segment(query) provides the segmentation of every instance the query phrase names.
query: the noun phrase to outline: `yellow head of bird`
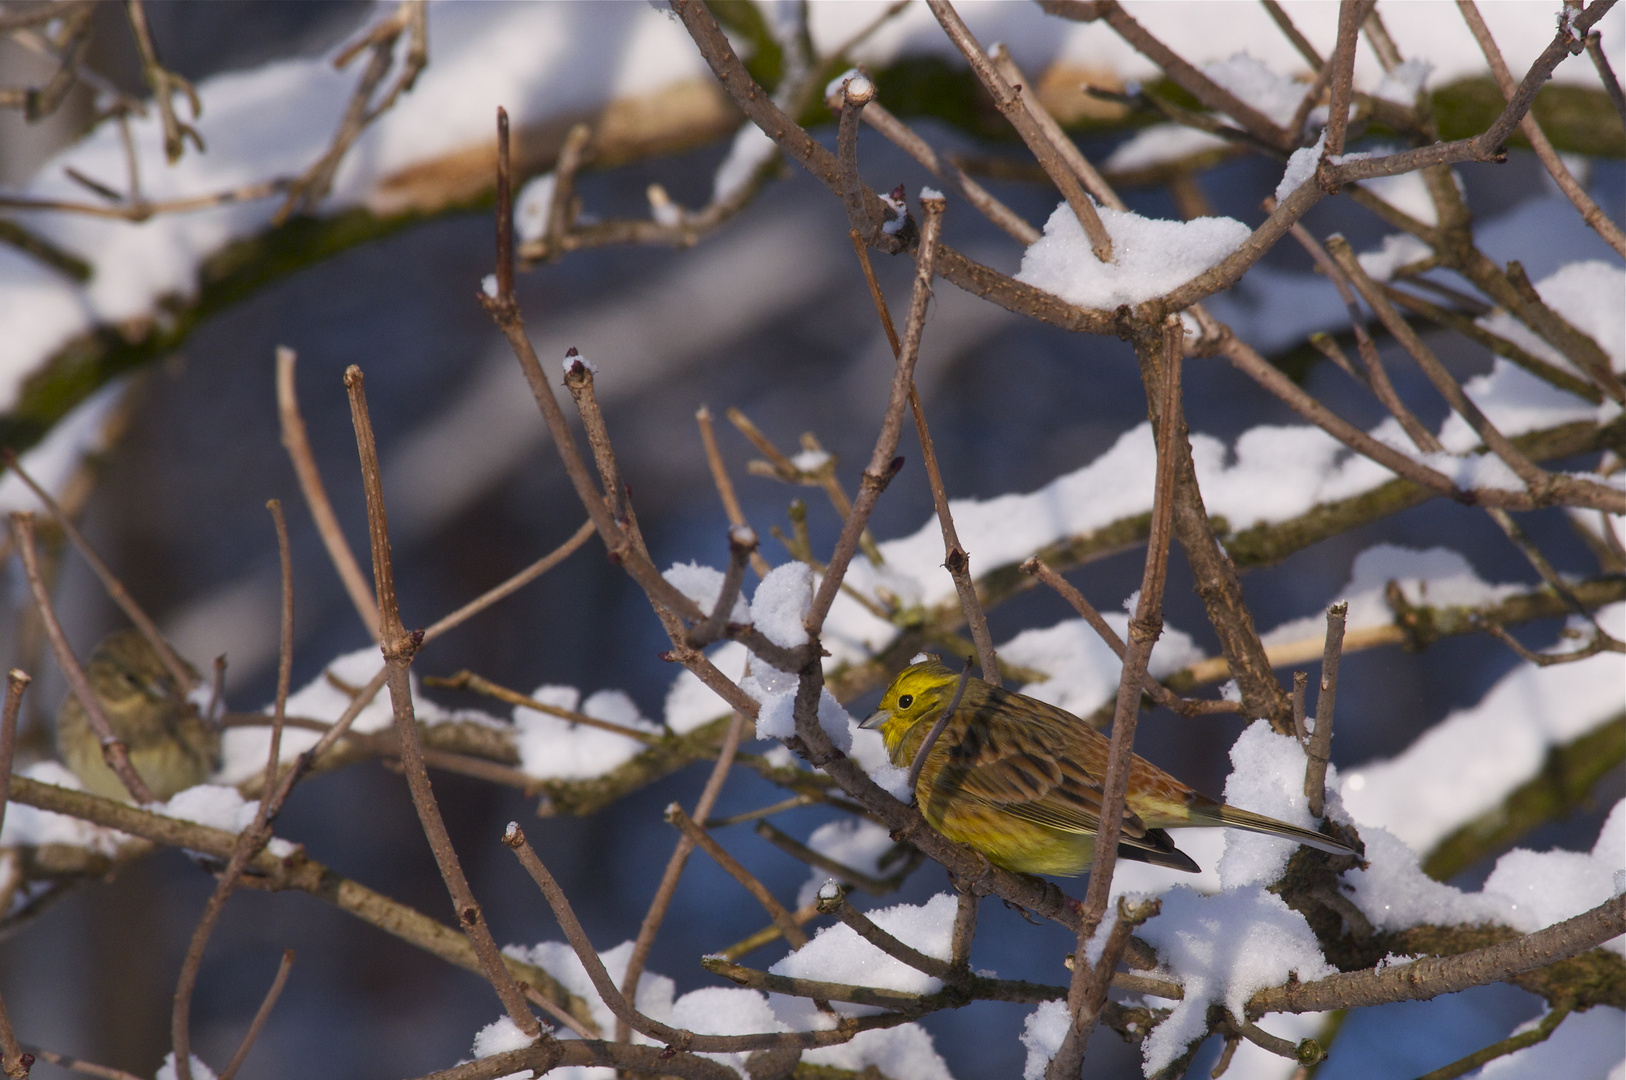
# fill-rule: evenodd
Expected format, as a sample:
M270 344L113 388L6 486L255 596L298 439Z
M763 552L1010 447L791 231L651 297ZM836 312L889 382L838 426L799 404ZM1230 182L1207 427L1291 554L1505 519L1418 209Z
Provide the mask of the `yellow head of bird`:
M936 716L949 703L959 679L958 675L938 660L932 658L918 662L903 670L887 688L877 708L862 724L863 728L880 730L890 755L896 758L896 748L917 723Z

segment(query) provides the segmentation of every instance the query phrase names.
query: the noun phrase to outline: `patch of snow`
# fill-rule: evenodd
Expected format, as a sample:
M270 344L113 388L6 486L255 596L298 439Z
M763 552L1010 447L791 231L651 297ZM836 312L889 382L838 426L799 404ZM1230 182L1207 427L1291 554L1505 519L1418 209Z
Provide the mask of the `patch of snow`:
M1251 229L1232 218L1206 217L1185 221L1146 218L1130 212L1098 207L1098 213L1113 243L1113 263L1099 261L1070 206L1063 201L1050 216L1040 239L1026 249L1016 279L1048 292L1072 304L1092 309L1113 310L1124 304L1137 304L1169 292L1224 260L1249 237Z

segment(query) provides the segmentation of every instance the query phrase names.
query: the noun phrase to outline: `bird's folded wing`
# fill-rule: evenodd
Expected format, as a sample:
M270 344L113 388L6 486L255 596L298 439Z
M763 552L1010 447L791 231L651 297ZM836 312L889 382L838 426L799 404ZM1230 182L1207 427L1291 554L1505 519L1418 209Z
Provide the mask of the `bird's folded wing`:
M937 782L951 784L958 793L1026 821L1067 832L1094 833L1099 825L1102 791L1099 781L1065 756L1065 747L1043 745L1039 731L985 708L952 745ZM1148 829L1141 819L1127 808L1121 821L1125 839L1141 839Z

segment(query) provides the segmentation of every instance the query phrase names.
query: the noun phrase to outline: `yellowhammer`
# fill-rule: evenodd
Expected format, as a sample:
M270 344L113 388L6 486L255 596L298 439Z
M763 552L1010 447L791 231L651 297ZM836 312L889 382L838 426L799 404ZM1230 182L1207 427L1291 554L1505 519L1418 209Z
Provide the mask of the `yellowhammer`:
M150 642L137 630L123 630L110 635L97 645L85 667L85 675L116 736L126 744L133 767L158 800L166 800L180 791L204 782L218 765L221 738L219 728L203 719L176 683ZM115 773L104 763L99 739L77 697L70 690L57 715L58 755L91 792L106 798L129 801L129 794Z
M1110 740L1068 712L1039 700L970 679L950 720L926 756L914 790L926 822L949 838L979 850L993 863L1013 871L1067 876L1081 874L1091 866ZM1222 803L1195 791L1136 754L1132 763L1118 856L1197 873L1201 867L1175 847L1165 828L1225 826L1279 836L1334 854L1357 854L1332 838ZM861 726L879 729L893 764L908 768L926 736L951 701L961 677L933 658L906 667L888 687L877 709Z

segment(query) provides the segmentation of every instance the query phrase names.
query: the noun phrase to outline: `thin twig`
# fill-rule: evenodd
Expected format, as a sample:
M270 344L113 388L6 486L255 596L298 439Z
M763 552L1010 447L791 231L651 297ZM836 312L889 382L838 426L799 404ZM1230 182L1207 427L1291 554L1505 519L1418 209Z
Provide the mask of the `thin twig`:
M875 96L876 88L868 78L860 75L847 80L842 84L842 99L837 135L837 159L841 180L841 194L851 226L868 243L877 240L877 223L871 218L863 196L863 185L859 175L857 161L857 134L860 117L864 108Z
M24 1052L18 1043L5 1006L3 996L0 996L0 1072L10 1080L24 1080L28 1076L34 1061L34 1055ZM9 760L3 762L9 770ZM0 803L1 810L4 803Z
M1228 115L1255 137L1279 150L1287 150L1294 142L1296 133L1284 131L1268 117L1207 76L1150 33L1118 4L1107 0L1095 3L1071 4L1064 0L1040 0L1040 7L1053 14L1082 21L1104 20L1125 41L1153 62L1169 79L1195 97L1206 107Z
M135 625L153 648L176 685L183 693L198 684L198 675L173 650L155 624L129 593L123 584L100 557L68 515L51 495L29 475L13 451L7 448L0 457L7 466L39 499L97 576L108 595Z
M946 155L940 155L922 138L878 102L871 102L862 113L863 120L912 157L935 176L947 184L989 220L1025 247L1040 239L1040 232L993 195Z
M717 864L745 888L765 910L794 950L806 945L808 938L789 912L766 887L674 802L668 805L665 812L666 820L680 830L684 836L707 853Z
M587 520L569 538L552 551L502 582L432 624L423 631L425 645L528 584L558 565L580 548L594 532L593 521Z
M1533 150L1556 184L1575 207L1589 227L1595 230L1618 254L1626 256L1626 235L1590 196L1570 172L1532 114L1526 113L1519 121L1520 130L1530 142ZM1490 66L1493 75L1504 97L1511 100L1516 92L1516 85L1498 46L1472 0L1458 0L1458 9Z
M59 666L85 713L101 744L103 760L118 777L135 802L145 804L156 801L150 789L133 767L126 744L118 738L68 643L57 618L38 565L32 513L12 512L10 519L13 542L22 563L43 626Z
M1361 24L1366 10L1365 0L1342 0L1339 11L1337 38L1330 62L1333 68L1329 97L1329 110L1322 161L1342 155L1352 92L1353 69Z
M945 567L950 573L976 647L983 680L999 686L998 662L987 620L970 574L968 553L960 545L929 429L917 388L911 381L908 391L910 408L922 449L923 461L945 545ZM901 359L902 348L867 250L855 224L850 235L867 284L896 359ZM940 215L946 207L943 200L922 199L922 205L933 203L930 212Z
M10 780L13 769L17 726L22 697L33 678L17 667L7 671L6 687L4 703L0 710L0 831L3 827L9 795ZM0 915L5 914L5 908L0 906Z
M1021 94L1023 103L1050 143L1089 194L1104 206L1119 211L1126 211L1127 207L1044 106L1036 92ZM1034 85L1021 71L1006 47L1000 43L991 54L991 60L1002 77L1013 87L1030 87Z
M1417 1080L1454 1080L1497 1058L1505 1056L1546 1041L1573 1009L1566 1005L1551 1008L1535 1028L1515 1034L1467 1055L1452 1063L1424 1074Z
M1544 492L1555 478L1533 463L1512 444L1466 394L1461 386L1370 279L1345 238L1336 234L1327 239L1328 252L1384 326L1409 353L1442 396L1479 436L1486 446L1513 471L1532 493Z
M272 517L278 548L281 585L279 660L266 770L262 791L272 793L279 763L282 735L286 719L286 706L291 687L294 641L294 601L292 551L280 500L272 499L265 504ZM273 820L281 805L262 801L264 812L260 816L267 821Z
M86 1060L36 1047L31 1047L29 1053L40 1060L70 1071L99 1078L99 1080L146 1080L146 1078L115 1068L101 1065Z
M191 1080L190 1007L207 942L243 872L272 838L270 823L281 806L270 793L274 790L291 679L294 623L291 547L280 502L274 499L265 504L272 517L278 545L281 580L281 606L278 680L261 799L252 823L240 833L225 868L191 938L178 980L172 1004L171 1030L177 1080ZM243 1044L233 1062L234 1068L252 1045L252 1036ZM271 1000L279 991L285 973L278 977ZM286 953L284 964L291 962L291 953Z
M444 824L425 767L407 673L413 656L422 643L422 633L410 634L402 627L395 588L381 475L360 369L353 365L344 372L356 434L367 507L387 685L390 690L397 735L401 745L401 761L416 810L452 900L459 921L480 960L482 969L515 1026L533 1039L541 1035L541 1026L504 962L463 871Z
M905 788L913 795L916 791L920 775L931 751L953 717L963 697L970 675L970 658L966 663L957 681L954 693L922 740L911 761Z
M895 372L880 435L855 500L804 621L811 638L819 632L856 549L858 540L879 497L903 463L894 456L901 428L902 414L918 357L934 272L935 254L941 230L942 208L934 199L921 204L923 212L913 294L900 357Z
M703 405L696 411L696 419L709 468L729 522L733 527L747 527L747 522L717 444L710 411ZM759 550L752 550L750 557L751 566L759 577L765 577L771 568Z
M742 957L781 938L782 934L781 928L776 924L771 922L765 927L722 949L716 950L716 955L732 962L737 961ZM799 926L803 926L819 914L816 901L790 912L792 919Z
M1308 748L1310 738L1306 723L1306 693L1308 677L1307 672L1301 670L1292 672L1292 686L1291 697L1295 736L1304 747Z
M296 890L315 897L381 931L463 969L479 975L480 962L464 933L338 874L305 853L285 860L263 851L251 860L255 885L271 890ZM225 831L148 811L124 803L18 776L14 778L12 801L99 824L170 847L203 853L223 862L230 859L242 837ZM571 995L546 970L512 957L504 957L504 964L528 985L527 995L586 1038L596 1036L596 1029L571 1015L556 1003L563 1002L587 1016L584 1003Z
M1093 605L1074 587L1036 555L1019 565L1019 569L1055 591L1072 606L1122 662L1127 654L1124 642ZM1191 716L1203 713L1236 711L1241 703L1225 701L1199 701L1180 697L1148 673L1143 677L1143 690L1156 703L1183 715Z
M1626 125L1626 94L1613 70L1601 45L1601 33L1594 31L1586 35L1586 50L1593 63L1623 125Z
M624 994L615 986L562 889L527 841L518 823L510 822L502 840L510 848L540 889L599 996L612 1013L631 1028L653 1039L696 1052L734 1052L775 1047L812 1047L848 1041L861 1027L855 1026L851 1017L838 1021L833 1030L752 1035L704 1035L669 1026L640 1013Z
M635 549L633 539L618 525L606 504L605 494L597 490L582 458L572 432L526 332L524 322L517 303L479 294L478 298L507 338L550 432L574 490L590 516L612 559L619 561L656 604L688 619L697 620L703 617L697 606L661 576L652 563ZM497 209L511 221L512 206L504 204ZM506 126L498 134L506 135Z
M190 82L176 73L164 68L158 57L149 32L142 0L126 0L128 18L137 44L144 76L160 113L166 156L172 164L183 155L185 142L190 139L199 152L204 152L204 142L195 128L179 120L175 113L173 97L178 92L187 98L194 121L203 110L198 95ZM188 1074L180 1080L192 1080Z
M1177 440L1183 427L1180 384L1184 333L1180 319L1170 315L1157 342L1145 341L1140 348L1158 351L1160 363L1155 366L1161 382L1147 381L1147 395L1157 401L1157 467L1150 534L1139 602L1130 624L1130 640L1123 664L1115 706L1110 751L1102 782L1100 810L1089 881L1077 930L1077 956L1083 957L1105 914L1124 818L1141 688L1153 646L1162 632L1162 605L1173 526L1177 460ZM1127 943L1129 919L1121 912L1099 965L1077 964L1070 983L1067 1002L1071 1019L1066 1036L1046 1071L1048 1080L1071 1080L1078 1075L1110 974ZM1112 938L1118 938L1116 956L1111 952Z
M648 744L659 743L664 736L544 702L495 683L466 669L462 669L450 676L431 676L426 679L426 685L467 691L496 699L505 703L558 717L571 723L613 733Z
M1324 816L1326 770L1330 760L1330 750L1339 666L1348 604L1341 602L1329 607L1326 614L1327 627L1314 730L1307 749L1307 760L1304 787L1310 813L1315 819Z
M294 949L284 949L274 978L236 1052L219 1075L219 1080L232 1080L256 1042L286 984L295 956Z
M53 211L141 223L159 215L195 211L268 198L285 191L290 181L284 178L275 178L207 194L151 202L147 201L127 202L114 207L68 200L8 195L0 195L0 209L16 209L40 211Z
M585 124L575 124L567 133L556 160L554 171L554 182L542 237L536 246L543 254L539 256L554 260L560 258L567 249L568 240L577 218L576 176L585 163L585 158L592 136L591 129Z
M374 55L351 96L339 126L326 152L291 184L287 198L272 219L273 225L282 226L295 212L310 212L325 197L347 152L369 125L395 104L401 94L411 89L428 60L426 0L403 0L396 10L333 59L334 67L342 69L362 50L370 47ZM409 44L400 74L376 106L372 105L374 92L393 66L397 40L403 30L410 30Z
M1296 27L1291 19L1275 0L1260 0L1273 21L1306 61L1312 70L1320 70L1325 62L1313 46Z
M755 826L755 833L792 857L876 897L896 891L919 863L919 853L907 847L901 849L904 855L901 867L894 870L884 879L863 872L821 853L794 839L765 820L759 820ZM900 849L894 848L879 861L886 864Z
M1345 273L1339 265L1301 224L1295 224L1289 232L1310 255L1335 286L1349 313L1351 325L1364 368L1362 381L1396 420L1418 448L1425 452L1436 452L1442 448L1438 441L1405 404L1392 384L1369 332Z
M846 900L845 891L838 886L828 892L821 888L818 899L818 908L821 914L834 915L863 939L891 957L918 971L948 983L962 985L968 981L969 970L956 966L950 961L925 954L903 942L877 925Z
M293 466L303 496L331 562L367 631L375 641L379 640L379 614L371 589L339 524L328 497L308 439L306 428L299 408L295 386L297 355L293 349L280 345L276 351L276 388L282 442Z
M663 873L662 879L640 925L623 979L623 991L630 1000L636 1000L637 989L656 935L664 919L693 846L692 840L684 834L678 841ZM716 760L696 804L694 817L703 820L710 816L734 761L744 729L745 715L736 709L731 719ZM616 1029L618 1040L624 1041L630 1028L619 1017Z
M1092 251L1101 263L1112 263L1114 258L1112 241L1093 204L1070 166L1025 102L1026 91L1010 86L948 0L927 0L928 6L947 35L967 60L978 79L993 97L996 107L1018 133L1072 209L1090 243Z

